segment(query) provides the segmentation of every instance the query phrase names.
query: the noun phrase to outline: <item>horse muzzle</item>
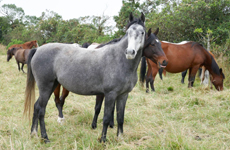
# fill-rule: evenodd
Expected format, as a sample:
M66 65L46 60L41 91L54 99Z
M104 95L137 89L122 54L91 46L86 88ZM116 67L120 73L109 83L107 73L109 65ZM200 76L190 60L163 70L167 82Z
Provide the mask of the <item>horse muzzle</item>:
M126 57L126 59L134 59L136 55L136 54L135 50L131 49L127 49L125 53Z
M157 67L161 68L165 68L167 66L168 62L165 60L164 59L162 63L158 62L158 63L159 66Z

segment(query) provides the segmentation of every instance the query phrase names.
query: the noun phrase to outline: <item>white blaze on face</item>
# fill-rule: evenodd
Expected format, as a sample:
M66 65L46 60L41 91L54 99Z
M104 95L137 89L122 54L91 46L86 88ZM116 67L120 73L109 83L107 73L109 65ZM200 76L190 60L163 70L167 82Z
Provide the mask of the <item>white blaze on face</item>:
M143 48L145 35L144 29L141 25L135 24L131 26L130 26L128 30L127 29L128 37L128 46L126 52L126 58L129 59L134 59L139 49Z

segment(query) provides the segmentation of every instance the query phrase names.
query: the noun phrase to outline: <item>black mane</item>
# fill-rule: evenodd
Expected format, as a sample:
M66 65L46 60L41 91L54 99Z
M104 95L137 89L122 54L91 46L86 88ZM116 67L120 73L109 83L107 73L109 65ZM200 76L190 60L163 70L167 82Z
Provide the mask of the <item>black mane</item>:
M104 47L106 45L113 44L118 42L123 38L116 38L118 39L114 39L108 42L109 43L100 44L100 45L96 47L96 49L99 48Z
M210 55L212 60L211 67L214 73L218 75L220 75L219 67L212 55L209 53L209 55Z
M126 26L126 31L131 25L135 24L135 23L140 25L144 27L145 28L144 22L139 18L134 18L133 21L129 22Z

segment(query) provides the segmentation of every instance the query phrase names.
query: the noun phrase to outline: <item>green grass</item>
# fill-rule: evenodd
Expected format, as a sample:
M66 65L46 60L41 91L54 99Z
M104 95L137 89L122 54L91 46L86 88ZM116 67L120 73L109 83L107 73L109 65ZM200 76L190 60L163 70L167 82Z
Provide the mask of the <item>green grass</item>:
M57 118L58 112L55 106L52 95L46 109L46 114L45 118L47 133L51 142L45 145L40 139L40 130L39 128L39 137L30 138L30 131L31 123L27 119L23 117L24 95L26 75L17 70L17 65L14 58L6 63L6 49L0 56L0 120L0 149L53 149L57 150L82 149L139 149L163 149L205 149L209 150L230 149L230 124L229 120L230 116L230 91L227 87L221 92L209 89L199 85L199 79L196 79L195 84L193 88L187 88L187 76L185 84L180 84L181 74L169 74L161 81L157 75L155 83L155 88L156 92L145 93L145 89L138 83L129 95L126 107L124 127L124 140L117 139L116 133L117 129L117 123L113 129L109 128L107 134L108 142L104 144L98 142L102 129L103 107L98 120L97 130L91 129L91 123L94 112L95 96L81 96L72 93L67 97L63 112L65 117L65 121L63 125L57 124ZM36 97L38 97L38 91L36 87ZM227 68L223 67L226 72Z

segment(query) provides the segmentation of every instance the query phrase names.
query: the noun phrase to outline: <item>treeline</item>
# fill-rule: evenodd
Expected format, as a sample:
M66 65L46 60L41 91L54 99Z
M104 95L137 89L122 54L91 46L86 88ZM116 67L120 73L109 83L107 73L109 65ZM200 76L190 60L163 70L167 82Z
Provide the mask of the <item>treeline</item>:
M230 0L219 0L221 1L213 0L144 0L141 4L139 0L122 0L123 4L119 12L119 16L113 16L117 29L114 33L114 27L106 25L110 18L107 16L86 16L78 18L74 18L69 20L63 20L62 16L52 11L43 12L40 17L25 15L23 8L19 8L13 4L6 4L2 5L0 11L3 16L0 19L0 42L5 45L9 45L9 43L22 42L38 39L39 45L51 42L57 42L68 43L73 42L81 44L85 42L96 42L100 43L108 41L112 39L120 37L125 34L125 27L130 12L134 12L134 15L138 15L142 12L144 12L146 17L146 28L155 28L159 27L160 31L158 37L161 40L173 42L180 42L186 40L190 40L200 42L206 47L209 43L211 47L218 51L228 55L230 47Z

